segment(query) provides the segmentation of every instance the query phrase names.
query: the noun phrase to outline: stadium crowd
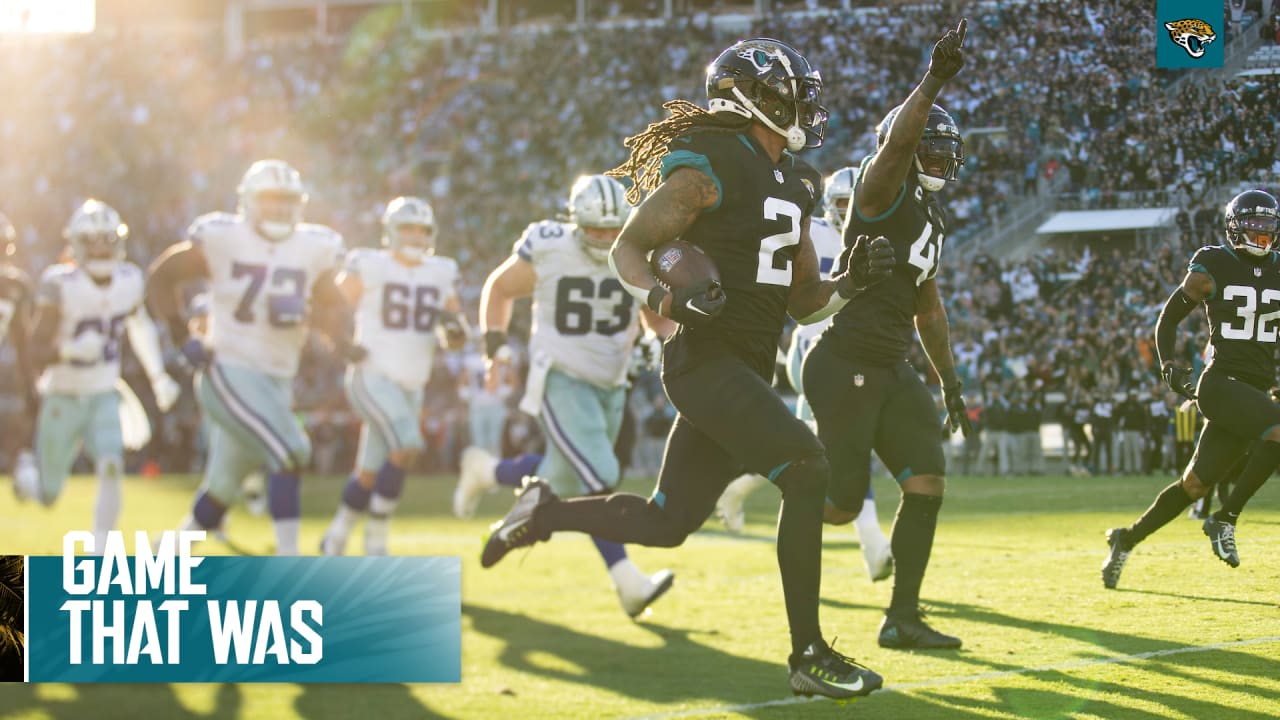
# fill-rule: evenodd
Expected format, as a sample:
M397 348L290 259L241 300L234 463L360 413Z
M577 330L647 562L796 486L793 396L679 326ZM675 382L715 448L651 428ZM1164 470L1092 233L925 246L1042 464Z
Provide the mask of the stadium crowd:
M96 195L117 207L131 227L130 258L142 266L182 235L187 222L204 211L231 208L237 178L256 157L284 157L300 168L313 190L307 218L339 228L352 246L377 243L376 219L386 198L406 192L430 198L441 223L441 253L457 258L463 271L461 298L474 316L482 283L528 222L558 213L574 176L611 167L624 157L621 139L659 118L664 97L702 98L702 89L689 83L707 53L731 38L702 14L662 28L606 25L585 33L566 27L491 35L460 33L443 40L418 40L391 9L372 11L343 38L301 36L254 40L240 58L225 59L219 35L123 33L59 39L13 39L0 44L0 84L9 110L0 121L6 160L0 167L1 208L20 229L23 264L36 274L61 253L60 229L77 200ZM974 70L960 76L942 99L969 134L967 165L945 196L955 222L939 280L949 301L954 343L966 384L990 406L997 394L1038 398L1060 391L1070 404L1107 393L1152 393L1157 380L1149 334L1155 311L1180 276L1190 249L1220 233L1209 208L1220 201L1194 195L1202 185L1247 179L1276 162L1276 121L1277 83L1175 83L1153 67L1149 4L1133 1L1064 3L1031 1L985 4L969 22ZM809 159L826 172L861 160L875 145L874 126L918 78L923 48L955 14L950 8L898 8L853 14L781 13L756 21L750 34L780 37L806 50L823 74L832 118L826 145ZM1057 249L1015 264L966 251L965 237L981 231L1018 196L1041 191L1060 169L1086 205L1108 207L1127 191L1168 190L1192 210L1186 225L1152 257L1117 248ZM315 441L317 470L338 473L350 465L357 421L342 399L339 363L323 352L311 352L298 382L297 403ZM471 436L469 405L495 401L480 390L478 349L448 355L428 387L429 467L450 468ZM178 409L162 421L155 458L166 471L199 467L199 419L189 392ZM652 379L642 379L632 402L641 438L661 432L669 414ZM537 444L535 426L512 415L505 430L506 450ZM1199 327L1182 350L1196 359L1205 335ZM1197 109L1177 123L1169 121L1173 108ZM520 388L509 388L499 400L514 405Z

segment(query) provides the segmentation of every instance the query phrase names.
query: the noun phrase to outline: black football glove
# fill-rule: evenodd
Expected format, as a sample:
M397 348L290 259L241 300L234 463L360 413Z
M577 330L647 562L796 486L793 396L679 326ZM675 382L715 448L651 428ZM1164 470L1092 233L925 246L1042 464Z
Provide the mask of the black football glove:
M1167 385L1175 392L1190 400L1196 400L1196 395L1191 382L1191 369L1177 366L1173 361L1164 361L1161 370L1161 375Z
M963 66L964 60L962 47L967 28L967 19L962 18L955 30L950 30L934 45L928 72L939 80L944 81L949 80L957 74Z
M707 324L723 311L727 298L719 281L707 278L692 286L671 291L670 305L666 316L678 323L692 327ZM661 305L661 297L657 304Z
M836 288L842 297L851 298L890 275L896 263L895 254L889 240L882 235L872 239L867 235L858 235L853 244L845 249L838 265L845 270L835 278Z
M967 437L973 429L962 392L962 386L958 381L955 385L944 386L942 390L947 416L945 427L949 434L960 431L963 437Z

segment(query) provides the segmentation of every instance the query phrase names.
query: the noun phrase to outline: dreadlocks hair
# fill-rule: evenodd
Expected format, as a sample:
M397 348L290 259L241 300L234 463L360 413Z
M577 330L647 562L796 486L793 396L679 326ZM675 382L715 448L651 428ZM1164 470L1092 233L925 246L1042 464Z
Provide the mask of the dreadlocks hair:
M21 682L23 678L23 664L24 642L23 632L24 616L24 594L23 568L24 558L20 556L0 556L0 682Z
M624 140L624 146L632 150L629 159L604 174L611 176L631 179L625 198L633 205L638 205L642 197L656 188L661 180L661 162L668 152L668 145L678 137L699 132L742 133L754 123L751 118L728 112L710 112L691 102L684 100L672 100L662 106L672 114L666 118L649 124L645 130Z

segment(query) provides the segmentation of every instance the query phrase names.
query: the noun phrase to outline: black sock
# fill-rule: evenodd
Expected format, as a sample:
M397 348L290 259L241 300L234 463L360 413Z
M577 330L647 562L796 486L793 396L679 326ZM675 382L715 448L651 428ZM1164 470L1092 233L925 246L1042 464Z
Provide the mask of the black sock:
M893 553L895 581L889 612L911 614L918 609L920 590L931 553L942 497L912 493L903 493L892 532L891 547Z
M791 660L792 664L809 645L821 638L819 619L819 603L823 525L822 521L829 470L825 458L801 460L790 465L774 481L784 494L778 518L776 551L781 575L792 646Z
M1280 464L1280 443L1267 441L1258 444L1250 452L1247 463L1235 482L1230 494L1223 503L1221 508L1214 516L1217 520L1234 524L1244 507L1261 486L1265 483Z
M1127 542L1131 545L1135 545L1144 540L1153 533L1170 522L1184 511L1194 502L1183 487L1181 481L1177 480L1162 490L1153 503L1128 530Z
M620 493L616 495L583 497L557 501L542 506L537 510L534 526L539 531L579 531L611 542L647 545L663 545L658 542L645 542L658 539L661 529L666 527L661 509L646 498L638 495Z

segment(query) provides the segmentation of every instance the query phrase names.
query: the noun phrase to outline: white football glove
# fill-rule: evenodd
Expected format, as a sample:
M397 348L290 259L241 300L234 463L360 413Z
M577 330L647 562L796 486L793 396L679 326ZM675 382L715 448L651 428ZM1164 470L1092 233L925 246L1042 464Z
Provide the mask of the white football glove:
M64 342L59 349L59 357L64 362L71 362L92 363L101 359L107 342L107 337L97 330L87 329L71 339Z
M151 380L151 385L158 409L163 413L167 413L176 403L181 393L181 386L165 372Z

